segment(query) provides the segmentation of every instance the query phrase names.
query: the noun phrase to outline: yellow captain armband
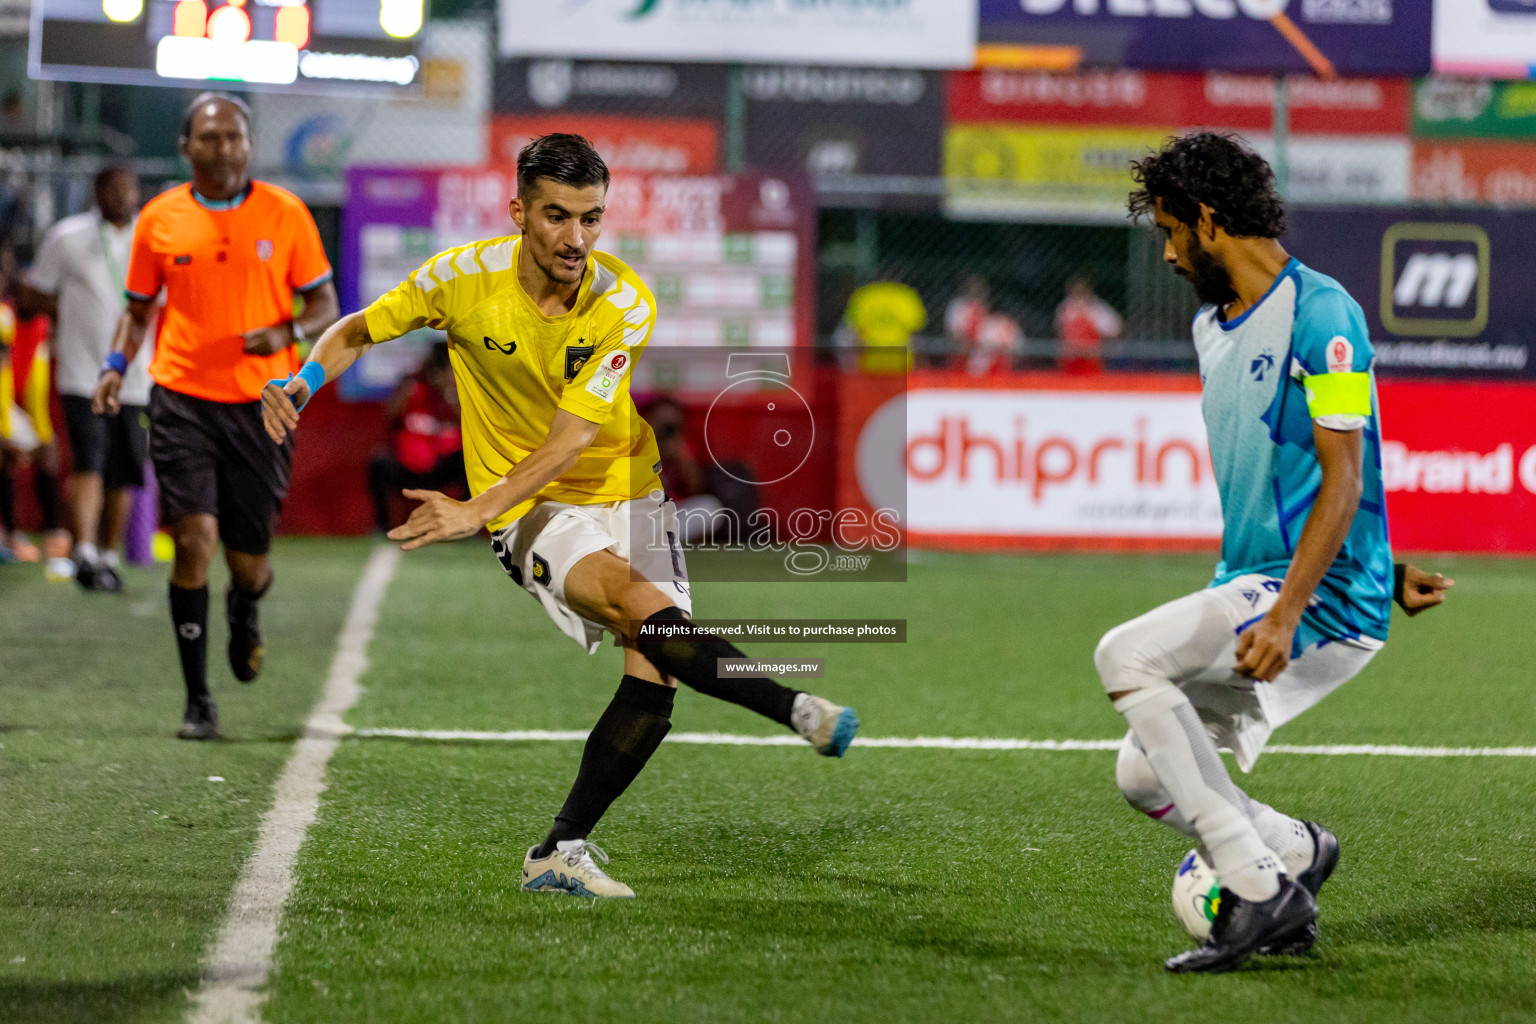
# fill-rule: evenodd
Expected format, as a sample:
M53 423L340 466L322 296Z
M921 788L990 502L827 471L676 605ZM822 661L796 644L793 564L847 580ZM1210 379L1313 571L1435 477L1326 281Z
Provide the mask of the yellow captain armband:
M1363 372L1332 373L1303 376L1302 383L1305 388L1310 417L1315 418L1331 415L1369 416L1371 412L1371 386L1369 373Z

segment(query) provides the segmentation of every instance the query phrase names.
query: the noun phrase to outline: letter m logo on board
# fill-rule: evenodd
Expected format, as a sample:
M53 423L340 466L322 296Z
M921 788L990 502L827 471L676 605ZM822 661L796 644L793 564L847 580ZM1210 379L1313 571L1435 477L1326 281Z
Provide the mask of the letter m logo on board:
M1432 222L1400 222L1392 225L1383 235L1381 261L1380 319L1385 330L1399 336L1473 337L1485 330L1489 315L1491 247L1487 233L1477 224Z

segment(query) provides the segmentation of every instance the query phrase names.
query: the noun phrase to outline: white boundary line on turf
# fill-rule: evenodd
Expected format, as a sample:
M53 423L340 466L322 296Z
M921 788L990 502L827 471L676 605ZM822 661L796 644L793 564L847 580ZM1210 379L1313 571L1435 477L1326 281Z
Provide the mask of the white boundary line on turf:
M976 737L952 737L872 738L858 737L852 745L867 748L986 750L1078 751L1112 751L1121 747L1122 739L1088 740L1040 740ZM1492 757L1536 757L1536 747L1422 747L1402 745L1292 745L1276 744L1265 747L1265 753L1334 756L1381 756L1437 758ZM350 735L361 738L393 738L451 742L455 741L486 742L584 741L589 734L585 731L522 730L518 731L426 730L388 728L365 728L352 730ZM762 736L694 732L669 734L664 742L705 745L754 746L802 746L805 740L790 735Z
M367 654L384 594L400 560L400 549L390 545L375 548L356 587L322 694L313 708L294 751L276 785L273 805L261 822L256 849L247 862L230 900L227 916L204 963L201 984L188 1015L189 1024L259 1024L283 909L294 885L296 857L308 830L316 818L327 763L348 728L341 718L362 692L357 681L367 665Z

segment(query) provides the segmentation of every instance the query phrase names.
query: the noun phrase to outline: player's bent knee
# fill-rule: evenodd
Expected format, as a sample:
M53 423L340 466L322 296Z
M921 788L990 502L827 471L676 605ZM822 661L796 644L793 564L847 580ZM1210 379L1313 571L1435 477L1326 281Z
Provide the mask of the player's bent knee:
M1119 750L1116 766L1116 784L1127 802L1144 813L1155 814L1167 807L1171 801L1144 754L1128 735Z

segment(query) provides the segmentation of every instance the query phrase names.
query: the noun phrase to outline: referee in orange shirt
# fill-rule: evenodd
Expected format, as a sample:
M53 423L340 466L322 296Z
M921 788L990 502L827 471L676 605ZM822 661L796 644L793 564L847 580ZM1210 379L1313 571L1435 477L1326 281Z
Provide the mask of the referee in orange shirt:
M222 540L232 583L226 595L230 668L242 683L256 679L264 656L256 604L273 581L268 555L275 522L288 487L293 445L273 445L263 429L259 394L268 379L291 376L301 363L293 343L319 336L338 316L338 300L314 219L296 195L249 177L250 113L243 101L224 93L205 93L191 103L181 128L180 148L193 167L192 181L162 194L144 206L136 226L126 284L127 303L93 398L97 414L116 414L123 373L143 342L156 296L164 289L165 305L150 374L155 384L149 401L150 449L159 488L161 520L174 535L175 559L169 586L170 607L188 699L179 738L208 739L218 736L218 714L207 685L208 572L216 542ZM303 297L303 314L293 317L295 292Z

